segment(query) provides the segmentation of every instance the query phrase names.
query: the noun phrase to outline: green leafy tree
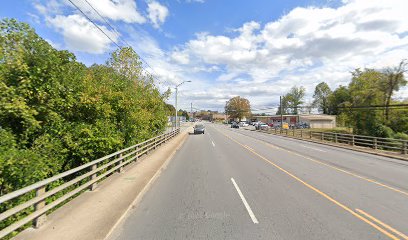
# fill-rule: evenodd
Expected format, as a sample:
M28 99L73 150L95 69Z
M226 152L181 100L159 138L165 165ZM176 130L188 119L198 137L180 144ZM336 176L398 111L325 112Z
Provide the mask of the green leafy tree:
M314 100L313 105L318 106L318 107L323 113L324 114L328 114L328 107L329 103L328 99L330 95L332 92L330 88L327 83L323 82L321 82L315 87L315 91L313 96Z
M36 34L30 26L12 19L2 19L0 23L0 126L13 145L0 153L1 185L3 194L25 186L29 184L108 154L126 146L143 141L162 132L167 124L167 107L165 101L170 92L160 93L151 76L144 74L137 54L130 48L122 48L114 51L106 64L88 67L76 61L75 56L67 51L58 51ZM24 172L25 180L15 181L13 176L19 176L19 171ZM33 172L22 170L33 165Z
M361 106L381 105L385 95L380 91L379 87L383 77L381 72L371 69L366 69L363 71L357 69L352 72L352 79L349 86L350 95L352 106L356 107ZM354 123L354 127L355 133L363 135L368 135L386 137L390 137L388 129L385 129L381 121L381 113L368 108L369 109L360 109L351 111L352 118Z
M351 99L350 92L346 86L341 86L341 85L331 93L328 97L328 114L337 115L341 113L343 108L347 107L351 105Z
M383 93L384 97L385 111L385 118L387 122L389 119L389 114L390 110L389 106L391 102L393 94L400 89L400 87L404 86L407 84L407 80L405 78L404 74L408 69L407 70L408 62L404 60L400 62L400 64L396 67L392 68L388 68L384 70L384 77L383 77L381 82L380 83L380 88Z
M298 114L298 112L299 106L300 106L305 102L303 101L305 94L305 89L303 86L299 87L295 86L290 89L290 90L282 99L282 105L287 106L290 108L290 113L294 114Z

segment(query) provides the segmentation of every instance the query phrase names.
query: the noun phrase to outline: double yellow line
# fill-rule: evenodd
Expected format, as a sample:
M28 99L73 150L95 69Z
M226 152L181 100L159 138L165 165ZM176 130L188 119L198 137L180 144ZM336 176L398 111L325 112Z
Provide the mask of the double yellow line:
M355 177L372 183L377 185L402 194L408 196L408 192L403 191L399 189L392 187L377 181L351 172L332 165L326 163L306 156L300 154L274 145L254 138L255 140L264 144L272 148L287 152L287 153L301 157L308 160L328 167L344 173Z
M358 209L356 210L361 213L359 214L350 208L336 200L320 190L301 179L263 156L254 151L253 149L239 142L227 135L221 132L225 136L229 139L243 147L261 159L270 164L274 166L274 167L288 175L294 179L325 198L343 209L362 221L368 224L380 232L392 239L401 239L394 235L395 234L400 236L404 239L408 240L408 237L402 233L396 230L388 225ZM372 221L376 222L378 225L372 222ZM365 217L361 215L360 214L366 215ZM382 227L388 229L386 230L382 228ZM394 234L390 233L389 231L393 232ZM372 219L371 222L368 218Z

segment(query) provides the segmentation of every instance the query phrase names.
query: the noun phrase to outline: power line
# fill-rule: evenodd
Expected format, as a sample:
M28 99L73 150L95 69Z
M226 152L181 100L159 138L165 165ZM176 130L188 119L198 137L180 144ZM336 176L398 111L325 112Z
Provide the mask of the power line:
M115 41L101 28L83 11L79 8L79 6L75 4L72 0L68 0L77 10L81 12L82 15L86 17L87 21L88 20L99 30L113 43L119 48L123 48ZM118 31L101 15L87 0L83 0L103 19L103 21L112 29L113 29L116 34L117 34L118 38L122 40L122 42L133 49L131 45L126 42L120 35ZM157 75L158 75L150 65L138 54L138 55L142 62L143 62ZM141 69L145 71L154 78L156 77L152 74L146 69ZM167 82L169 86L170 84L169 83ZM156 78L156 80L160 81Z
M111 25L107 19L100 14L98 10L95 9L92 4L90 4L88 0L84 0L98 15L117 35L120 40L126 45L129 47L133 48L125 39L121 37L120 33L116 29L116 28ZM142 62L146 64L156 76L160 76L159 75L150 65L142 56L138 54L138 55ZM163 82L166 82L168 86L172 85L171 83L166 80ZM145 69L143 70L147 71L153 78L155 76ZM159 81L160 83L159 79L155 79Z
M72 0L68 0L71 4L81 12L91 23L93 23L94 26L98 29L112 42L119 48L122 48L117 44L119 43L117 43L108 36L90 17L88 17L75 3L74 4Z
M389 104L391 105L386 106L388 105L377 105L361 106L339 106L336 108L342 108L346 109L351 108L355 109L358 108L385 108L389 107L387 108L400 107L408 107L408 104Z

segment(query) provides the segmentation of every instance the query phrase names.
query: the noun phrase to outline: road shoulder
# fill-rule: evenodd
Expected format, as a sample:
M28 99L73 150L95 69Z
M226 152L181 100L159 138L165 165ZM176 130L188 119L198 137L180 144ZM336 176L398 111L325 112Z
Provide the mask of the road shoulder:
M117 223L121 221L126 214L126 212L135 207L138 201L167 165L176 151L182 146L188 135L189 127L187 131L183 131L177 136L153 152L136 162L128 165L122 173L115 174L101 183L95 191L91 192L85 192L48 216L47 223L39 229L29 228L18 235L13 239L20 240L26 239L35 240L86 240L105 239Z

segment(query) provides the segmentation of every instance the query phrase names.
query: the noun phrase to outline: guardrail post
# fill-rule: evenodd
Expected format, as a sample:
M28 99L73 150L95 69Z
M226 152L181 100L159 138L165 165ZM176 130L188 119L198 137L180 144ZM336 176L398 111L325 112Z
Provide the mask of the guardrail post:
M309 131L310 135L310 139L312 139L312 135L313 135L312 131Z
M352 137L352 146L355 146L355 139L353 134Z
M139 159L139 154L140 156L139 151L139 146L136 146L136 161L140 160Z
M295 138L295 129L293 127L293 135Z
M336 132L334 135L335 144L336 143L338 143L338 137Z
M96 181L95 183L91 184L89 188L91 190L89 191L94 191L96 189L97 185ZM96 170L97 166L96 164L95 164L91 166L91 171L92 171ZM97 177L97 173L95 173L91 175L91 180L95 179Z
M288 129L286 129L286 137L288 134Z
M300 133L300 137L303 138L303 130L301 128Z
M377 138L373 138L373 147L376 151L378 147L377 144Z
M407 154L407 143L408 142L404 141L402 143L402 154Z
M277 129L275 127L275 134L277 134Z
M122 166L120 167L119 167L118 171L117 169L118 173L124 172L123 171L123 166ZM120 161L119 159L118 165L121 165L123 163L123 159L121 159ZM122 156L122 153L120 153L118 157L119 158L123 157Z
M324 139L324 132L321 132L321 141L325 140Z
M34 219L34 227L37 228L41 227L45 222L47 218L47 217L45 213ZM34 205L35 209L35 211L42 209L44 206L45 208L45 199L39 202ZM45 194L46 187L44 186L41 187L37 189L36 190L36 195L37 197L42 195Z

